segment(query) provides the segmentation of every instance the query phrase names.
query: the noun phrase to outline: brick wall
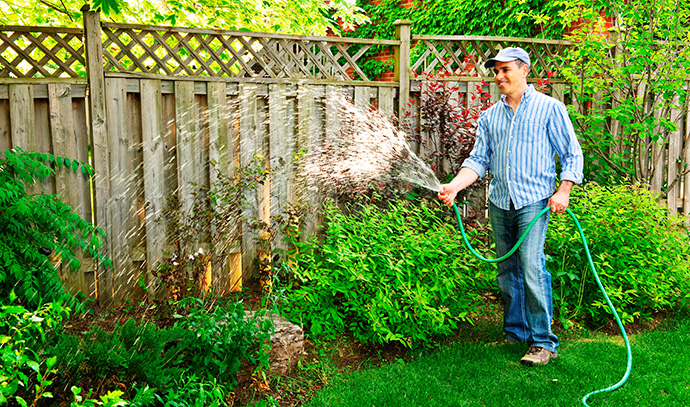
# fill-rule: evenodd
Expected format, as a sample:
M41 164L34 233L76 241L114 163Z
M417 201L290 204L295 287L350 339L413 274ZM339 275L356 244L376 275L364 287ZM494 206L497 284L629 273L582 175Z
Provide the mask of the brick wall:
M394 53L392 49L382 51L368 58L368 60L375 60L384 63L394 58ZM388 82L394 82L394 77L393 66L392 64L388 66L388 70L372 80ZM400 0L399 5L406 8L410 8L414 6L420 0ZM370 3L372 4L379 5L381 0L371 0Z
M615 16L606 16L605 11L600 12L600 17L605 20L605 26L604 30L601 34L608 35L608 29L615 25ZM582 27L584 25L589 23L585 20L581 20L574 23L570 26L565 29L563 36L565 38L573 34L574 31Z

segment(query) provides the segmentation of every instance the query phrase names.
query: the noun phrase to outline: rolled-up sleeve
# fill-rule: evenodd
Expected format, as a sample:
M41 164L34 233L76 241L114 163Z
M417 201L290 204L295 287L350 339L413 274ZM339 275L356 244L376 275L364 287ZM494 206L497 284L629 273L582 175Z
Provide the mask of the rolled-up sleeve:
M486 118L483 113L478 120L478 124L475 144L468 158L463 162L462 167L466 167L471 169L479 175L479 179L485 177L490 165L491 154L492 152L488 138L489 136L487 126Z
M561 181L568 180L578 184L583 181L583 175L584 159L582 150L576 135L566 107L563 103L559 102L554 104L554 110L548 123L548 131L549 139L561 162L561 168L560 177Z

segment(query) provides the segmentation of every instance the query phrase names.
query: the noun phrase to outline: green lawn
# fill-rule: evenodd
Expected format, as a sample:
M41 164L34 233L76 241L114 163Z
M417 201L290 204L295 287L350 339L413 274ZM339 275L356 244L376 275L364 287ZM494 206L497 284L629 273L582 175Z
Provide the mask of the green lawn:
M518 361L527 348L520 345L487 346L481 343L458 342L437 352L423 356L409 362L400 361L384 367L359 371L332 383L305 406L374 406L378 407L389 406L520 406L578 406L586 393L613 385L622 378L626 365L626 352L621 338L596 335L588 339L562 339L559 358L547 366L530 368L521 366ZM614 392L595 395L588 400L589 406L671 406L690 407L690 319L673 323L673 328L630 336L633 356L633 369L629 380L622 388Z

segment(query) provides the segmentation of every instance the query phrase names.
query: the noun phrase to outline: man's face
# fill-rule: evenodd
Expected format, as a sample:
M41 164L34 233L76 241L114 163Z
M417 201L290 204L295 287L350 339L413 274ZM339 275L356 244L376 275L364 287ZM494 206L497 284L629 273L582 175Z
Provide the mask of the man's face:
M526 65L519 67L515 60L512 61L504 62L496 62L494 66L494 73L495 75L494 80L499 89L502 94L510 95L521 89L525 84L529 67Z

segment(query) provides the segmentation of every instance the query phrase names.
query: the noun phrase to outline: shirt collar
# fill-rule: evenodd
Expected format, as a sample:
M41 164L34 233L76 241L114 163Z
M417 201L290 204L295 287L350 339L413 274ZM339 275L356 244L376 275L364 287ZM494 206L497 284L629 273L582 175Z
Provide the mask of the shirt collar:
M529 100L530 98L536 91L533 85L529 84L528 84L527 88L523 93L521 97L521 102L525 102ZM500 100L504 105L508 106L507 102L506 101L507 96L506 95L502 95Z

